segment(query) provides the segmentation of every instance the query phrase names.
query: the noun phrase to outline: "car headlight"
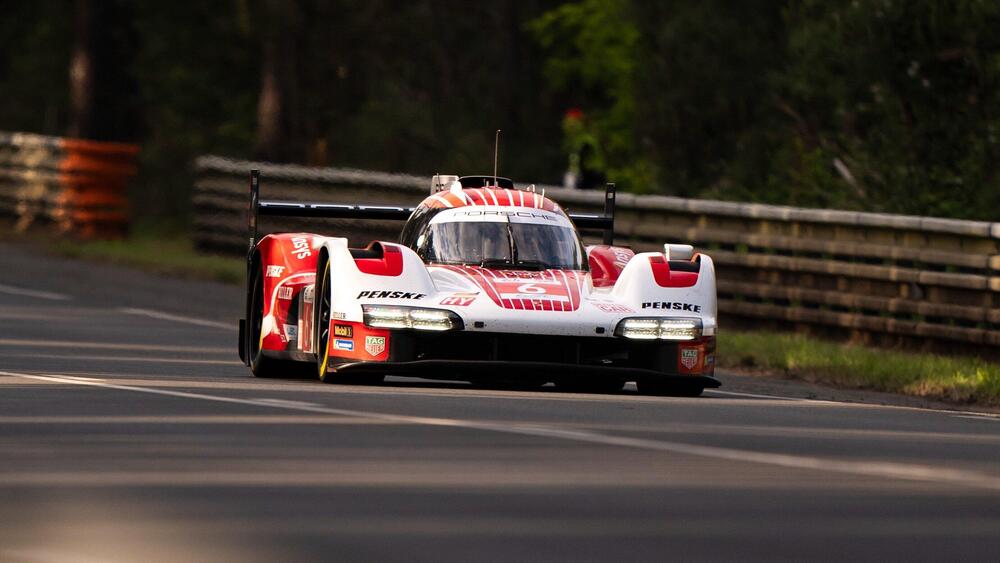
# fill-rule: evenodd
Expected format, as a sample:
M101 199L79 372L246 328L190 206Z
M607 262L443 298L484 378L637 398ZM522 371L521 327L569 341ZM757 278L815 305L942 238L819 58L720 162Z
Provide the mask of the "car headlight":
M681 341L696 340L702 336L702 320L697 318L630 318L622 320L618 325L615 334L622 337L634 339L656 340L654 339Z
M411 329L437 331L444 331L462 327L461 319L455 313L446 310L375 305L363 305L363 319L366 326L377 328L400 329Z

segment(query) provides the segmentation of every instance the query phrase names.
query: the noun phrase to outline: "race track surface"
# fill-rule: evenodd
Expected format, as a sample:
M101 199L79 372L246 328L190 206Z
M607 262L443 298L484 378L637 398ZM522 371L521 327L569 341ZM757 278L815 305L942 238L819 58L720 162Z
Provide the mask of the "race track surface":
M630 388L615 395L504 391L451 383L396 378L381 386L326 385L309 380L254 380L236 358L235 322L242 304L238 287L163 279L122 269L38 256L30 248L1 244L0 285L0 561L429 561L863 561L997 561L1000 553L1000 418L990 414L823 401L755 393L744 378L722 374L723 388L696 399L639 396Z

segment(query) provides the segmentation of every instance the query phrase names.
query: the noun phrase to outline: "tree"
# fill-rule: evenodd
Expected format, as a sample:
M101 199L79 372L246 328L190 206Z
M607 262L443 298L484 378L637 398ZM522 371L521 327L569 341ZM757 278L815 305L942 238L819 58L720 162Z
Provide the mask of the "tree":
M995 32L1000 22L1000 4L975 0L893 2L886 0L831 1L808 0L792 4L784 13L789 33L788 49L792 64L775 81L790 117L802 124L783 146L797 142L821 157L821 162L839 163L836 185L850 185L854 207L907 213L990 218L999 200L996 174L1000 124L1000 41ZM805 188L829 182L817 181L816 174L804 169L797 181Z
M70 121L67 133L71 136L98 140L117 141L137 140L140 133L140 120L138 110L138 87L132 75L130 62L137 48L137 39L133 32L130 5L120 0L75 0L75 40L69 65L70 89Z
M639 60L637 56L639 38L631 3L626 0L584 0L563 4L531 22L530 26L546 54L545 77L554 94L569 101L569 106L581 108L586 118L585 126L569 127L564 149L571 153L576 151L583 138L592 139L591 166L609 179L632 191L649 191L654 180L650 163L639 151L636 124L639 118L635 92Z

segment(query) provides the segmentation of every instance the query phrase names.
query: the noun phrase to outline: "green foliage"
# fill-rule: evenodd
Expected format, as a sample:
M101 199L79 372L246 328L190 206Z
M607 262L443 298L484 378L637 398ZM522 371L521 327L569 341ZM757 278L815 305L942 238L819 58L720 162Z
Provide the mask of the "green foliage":
M635 56L641 61L636 93L641 110L635 125L644 141L641 155L656 163L658 186L671 193L691 197L702 195L708 189L719 189L721 194L733 198L737 189L750 188L749 193L739 193L740 198L749 196L765 179L773 142L769 134L772 118L772 102L768 92L768 76L784 64L782 48L784 30L781 22L780 4L769 0L749 0L738 2L715 0L692 2L681 0L665 0L658 2L636 2L636 25L641 33L640 47Z
M655 186L672 194L812 206L990 219L1000 199L996 164L1000 82L1000 4L981 0L803 0L734 2L665 0L658 2L581 0L567 3L537 19L532 26L548 56L547 79L556 92L581 97L594 120L591 130L602 146L607 170L625 174L637 168L655 173Z
M72 34L72 2L68 0L6 0L3 5L4 16L0 20L0 91L3 95L0 105L0 126L7 131L29 131L53 135L62 134L66 124L68 105L68 65Z
M564 128L568 134L563 144L566 152L576 151L585 143L597 148L590 164L609 178L634 191L647 191L651 185L652 173L650 163L637 154L638 146L634 125L637 118L636 99L634 95L637 64L641 62L635 58L639 35L632 19L630 4L625 0L585 0L575 3L566 3L544 14L528 25L547 54L545 74L549 87L558 92L573 92L569 103L583 109L585 117L582 121L571 120Z
M245 156L253 139L255 107L258 89L255 44L245 7L227 0L215 0L210 2L186 3L141 3L136 5L134 25L143 43L133 62L144 110L146 134L140 155L140 174L132 194L133 205L141 218L153 216L165 219L187 216L192 182L191 160L197 155L211 153Z
M794 136L823 151L828 159L840 158L854 179L858 207L919 214L984 217L997 201L996 166L1000 41L995 32L1000 21L1000 4L977 0L896 2L887 0L865 0L833 2L811 0L793 3L785 10L790 67L775 77L775 89L787 105L789 115L802 116ZM823 186L806 180L802 187L817 190ZM849 191L841 174L840 192Z

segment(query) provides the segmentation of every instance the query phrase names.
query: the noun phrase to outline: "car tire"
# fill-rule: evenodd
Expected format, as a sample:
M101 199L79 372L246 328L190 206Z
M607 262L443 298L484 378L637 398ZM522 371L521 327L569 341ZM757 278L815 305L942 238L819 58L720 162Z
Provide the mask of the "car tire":
M329 262L325 255L321 255L318 265L314 295L314 331L313 340L317 350L316 363L313 369L314 373L323 383L358 384L377 384L384 381L384 375L360 374L340 374L328 370L330 358L329 353L329 330L331 318L331 276Z

